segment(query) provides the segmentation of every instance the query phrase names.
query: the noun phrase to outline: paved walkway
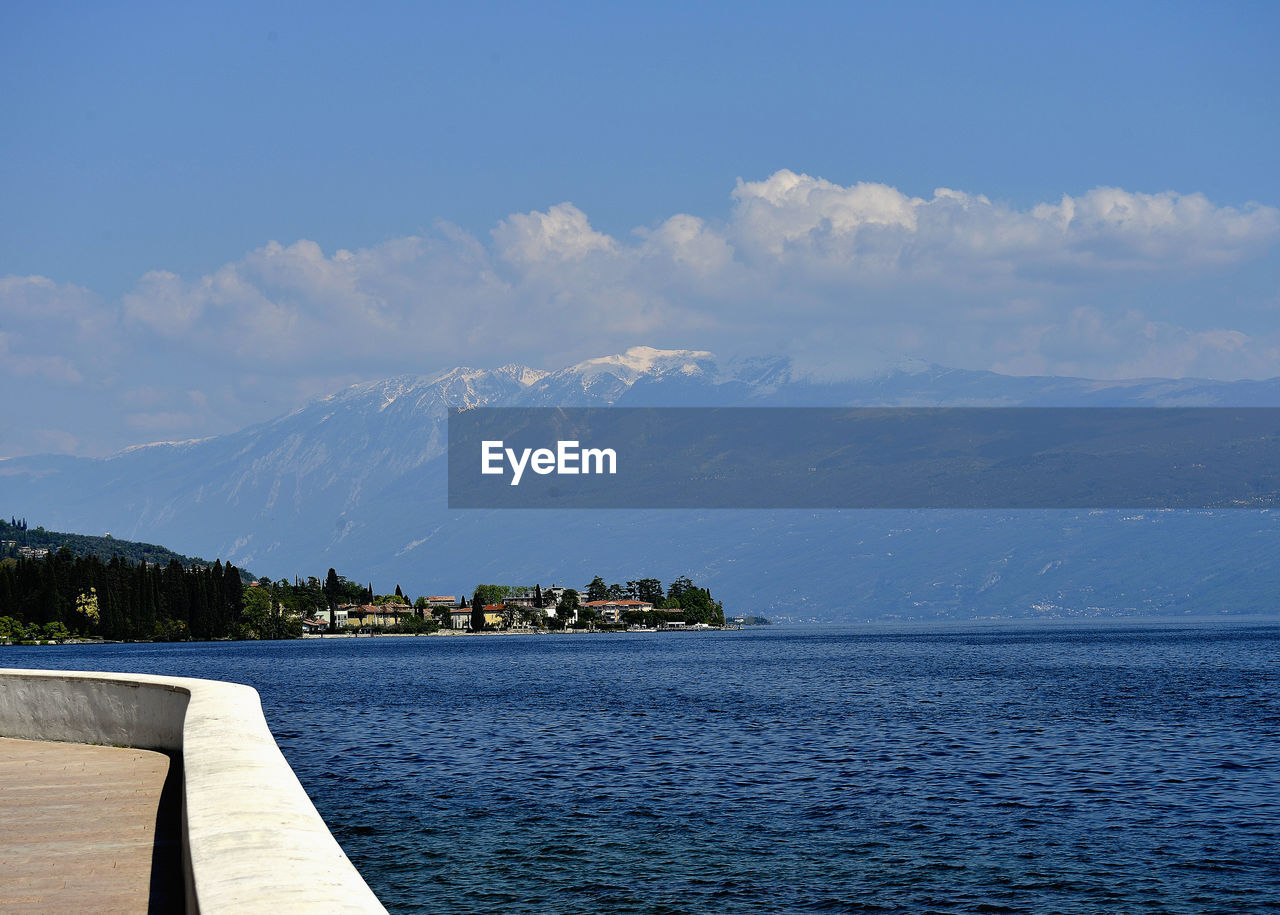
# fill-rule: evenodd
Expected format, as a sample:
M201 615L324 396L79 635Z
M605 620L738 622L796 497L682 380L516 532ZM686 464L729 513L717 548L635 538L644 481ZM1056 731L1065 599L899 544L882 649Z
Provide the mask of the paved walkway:
M151 751L0 738L0 913L35 912L181 912L184 899L181 866L180 821L180 778L170 778L170 757Z

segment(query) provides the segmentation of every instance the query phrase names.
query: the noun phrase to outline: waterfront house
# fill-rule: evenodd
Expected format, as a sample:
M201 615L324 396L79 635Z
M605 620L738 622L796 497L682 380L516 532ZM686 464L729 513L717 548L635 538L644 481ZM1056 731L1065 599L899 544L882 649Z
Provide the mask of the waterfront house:
M489 604L483 606L485 625L500 628L504 627L505 604Z
M613 624L622 623L622 613L629 611L651 611L654 607L652 602L629 599L616 599L612 600L586 601L583 605L599 612L603 622Z
M554 615L556 608L566 589L553 584L549 587L541 589L542 607L545 616ZM506 598L504 602L508 607L512 606L524 608L535 608L537 592L533 590L526 590L519 594Z
M484 618L486 627L503 628L504 624L504 604L490 604L483 607ZM471 631L471 609L461 608L451 611L451 628L462 631Z
M398 603L389 603L381 605L366 604L351 608L348 612L349 621L355 623L362 627L391 627L397 625L402 618L415 612L408 604Z

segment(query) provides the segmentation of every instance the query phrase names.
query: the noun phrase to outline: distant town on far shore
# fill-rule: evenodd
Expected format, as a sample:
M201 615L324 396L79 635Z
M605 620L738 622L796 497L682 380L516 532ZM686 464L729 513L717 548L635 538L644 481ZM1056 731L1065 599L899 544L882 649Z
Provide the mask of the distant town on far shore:
M468 595L438 594L411 598L397 585L391 593L380 594L329 569L325 578L257 579L231 564L183 556L156 545L29 528L25 520L0 521L0 643L35 643L73 640L160 641L299 638L306 636L564 631L643 631L726 628L770 623L759 616L725 616L722 604L687 577L677 577L666 589L658 578L641 578L608 585L599 575L583 588L481 584Z

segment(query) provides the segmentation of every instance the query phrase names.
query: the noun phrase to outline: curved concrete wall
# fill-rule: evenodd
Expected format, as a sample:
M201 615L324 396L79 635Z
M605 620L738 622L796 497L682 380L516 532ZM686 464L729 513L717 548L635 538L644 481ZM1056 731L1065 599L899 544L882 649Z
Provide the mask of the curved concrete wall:
M127 674L1 669L0 674L0 736L157 749L181 755L183 766L184 836L189 908L206 913L279 913L284 911L377 912L385 911L332 836L281 753L265 722L257 692L248 686L206 680Z

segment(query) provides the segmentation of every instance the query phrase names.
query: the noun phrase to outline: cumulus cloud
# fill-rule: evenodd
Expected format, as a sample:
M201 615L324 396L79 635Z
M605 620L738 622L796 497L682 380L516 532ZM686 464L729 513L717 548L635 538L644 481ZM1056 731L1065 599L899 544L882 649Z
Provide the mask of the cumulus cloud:
M699 278L725 273L733 266L735 251L732 245L700 218L686 214L679 214L666 220L655 229L637 229L635 233L642 241L640 252L643 256L667 264L676 269L685 268Z
M1030 295L1051 296L1115 276L1212 270L1252 256L1280 235L1280 215L1273 207L1216 207L1199 194L1141 194L1104 187L1021 211L982 195L938 188L930 198L912 197L884 184L864 182L848 186L784 170L762 181L737 183L729 217L718 223L679 213L622 241L593 228L586 213L569 203L507 217L492 230L490 244L449 225L428 236L403 238L362 250L325 253L314 242L270 243L202 277L188 280L165 271L149 272L123 300L125 322L172 340L202 341L225 352L290 364L330 349L360 359L414 348L425 361L484 345L572 357L634 342L636 335L673 337L688 332L762 333L768 341L797 316L816 322L881 322L889 308L908 321L937 318L955 305L999 310Z
M1202 194L1138 193L1104 187L1022 211L984 196L939 187L930 198L912 197L884 184L860 183L848 187L784 170L761 182L740 182L733 195L737 205L726 231L746 249L780 262L823 262L842 271L850 281L889 275L902 280L1014 277L1029 280L1052 277L1058 284L1103 273L1176 270L1238 262L1274 241L1280 232L1280 210L1253 204L1240 208L1214 206Z
M10 276L0 277L0 317L7 323L24 320L79 320L90 314L95 303L95 298L89 290L70 283L59 283L42 276Z
M593 252L612 252L617 250L617 243L611 238L592 229L586 215L572 204L567 202L553 206L545 213L514 214L501 222L492 232L497 251L505 259L519 265L529 266L552 265L581 260Z
M853 245L863 233L899 239L908 237L917 230L917 211L924 201L918 198L910 198L888 185L862 182L848 187L783 170L760 182L739 182L732 196L738 202L733 226L742 239L775 256L780 256L790 247L809 247L822 241L842 240Z
M357 250L324 251L314 241L270 242L201 276L180 276L159 265L116 302L105 301L88 290L42 277L0 277L0 373L88 388L125 402L117 423L184 436L267 416L346 381L461 364L485 365L516 361L552 368L644 342L668 347L783 352L835 372L867 352L909 355L948 364L1030 374L1280 376L1280 353L1270 319L1277 301L1232 300L1228 291L1212 310L1186 296L1182 283L1212 278L1228 290L1241 264L1275 266L1280 210L1257 204L1222 206L1197 193L1145 193L1102 186L1021 209L978 192L940 188L920 197L874 181L845 185L784 169L758 181L738 181L722 219L679 213L616 238L593 227L588 214L567 202L505 218L482 237L450 225Z
M73 284L59 283L42 276L0 276L0 374L34 381L74 384L84 380L84 372L97 357L106 328L114 319L90 291Z

